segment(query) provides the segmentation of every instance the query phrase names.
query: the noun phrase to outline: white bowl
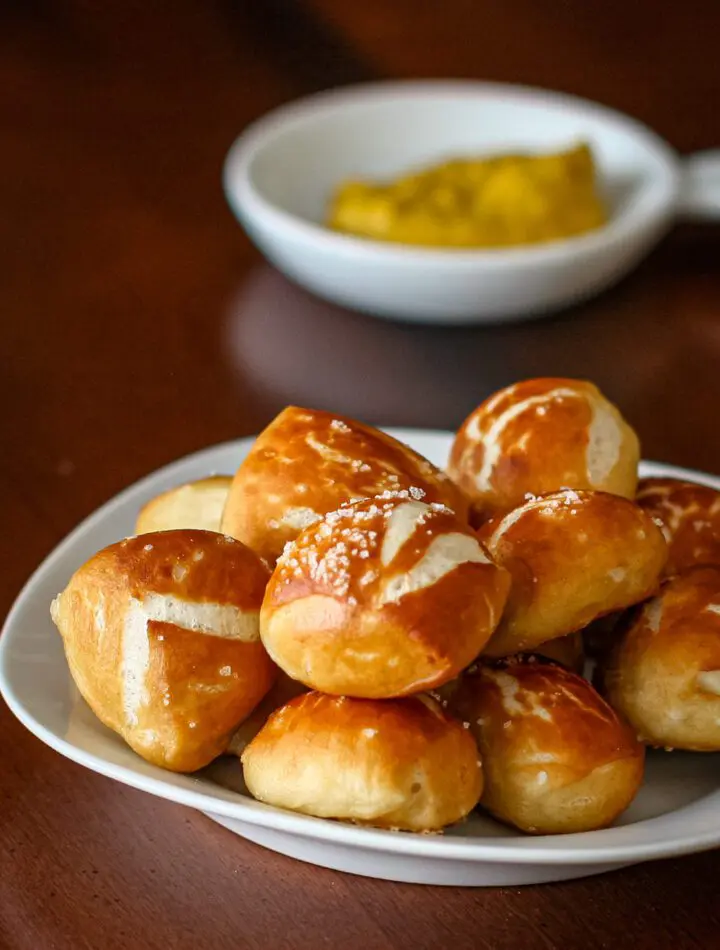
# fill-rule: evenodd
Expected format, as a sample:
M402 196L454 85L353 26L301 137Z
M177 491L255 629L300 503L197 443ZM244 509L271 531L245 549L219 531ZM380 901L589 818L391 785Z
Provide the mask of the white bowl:
M16 716L41 740L69 758L101 774L163 798L201 810L233 832L279 852L326 867L390 880L453 885L514 885L566 879L600 873L627 864L690 853L720 845L720 790L718 786L718 756L686 753L649 753L643 786L632 805L611 828L588 833L535 837L522 835L478 812L443 835L420 835L376 830L306 816L265 805L248 796L237 760L226 758L191 776L167 772L142 760L115 734L101 724L78 695L67 666L61 641L49 617L49 601L65 586L75 569L102 547L131 533L139 507L161 491L212 472L234 472L254 440L244 439L191 455L149 476L111 500L72 532L34 573L11 610L0 638L0 692ZM452 435L416 430L390 430L438 465L446 462ZM720 480L668 466L643 463L642 474L688 477L720 489Z
M284 106L251 125L233 144L224 167L224 186L229 204L257 246L287 276L319 295L349 307L379 316L415 322L478 323L510 320L543 314L608 288L636 266L671 225L681 205L697 215L718 213L717 189L707 187L720 165L714 157L697 160L690 189L681 161L669 145L639 122L605 107L572 96L516 86L476 82L421 81L368 84L327 92ZM595 151L603 187L612 207L612 220L606 227L579 237L532 246L492 250L433 249L373 241L334 232L322 225L332 189L347 177L388 177L415 167L460 155L480 155L511 150L558 150L581 139L589 141Z

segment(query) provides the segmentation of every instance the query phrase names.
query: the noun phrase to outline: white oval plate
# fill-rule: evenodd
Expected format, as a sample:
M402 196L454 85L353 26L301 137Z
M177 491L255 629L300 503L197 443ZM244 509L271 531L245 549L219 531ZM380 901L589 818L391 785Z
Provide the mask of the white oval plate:
M614 827L590 833L536 837L522 836L480 814L440 835L420 835L373 830L296 814L256 802L246 794L237 759L222 759L197 775L177 775L146 763L94 717L77 693L68 671L61 641L49 617L50 600L64 587L75 569L100 548L131 533L138 509L147 500L173 485L215 472L233 473L253 442L250 438L204 450L167 466L119 494L82 523L48 557L29 580L9 614L0 641L0 690L13 713L40 739L65 756L97 772L169 800L198 809L236 833L279 852L326 867L384 879L450 885L514 885L581 877L634 863L709 849L720 844L720 756L650 752L645 782L635 802ZM445 465L451 435L418 430L390 430L437 464ZM642 473L688 477L720 489L720 479L666 465L643 463Z

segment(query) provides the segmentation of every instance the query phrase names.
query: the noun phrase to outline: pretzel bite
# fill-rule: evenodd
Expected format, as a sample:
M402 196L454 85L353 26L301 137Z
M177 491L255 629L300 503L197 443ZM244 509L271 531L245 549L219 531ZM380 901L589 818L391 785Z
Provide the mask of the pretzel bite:
M466 722L477 741L484 770L484 789L480 804L499 819L531 834L551 834L589 831L608 826L633 800L643 779L644 749L627 726L585 679L560 666L527 657L515 657L495 664L482 663L462 677L448 704L448 710Z
M385 828L430 833L462 819L475 807L482 791L482 771L475 742L470 734L426 695L383 701L332 697L313 692L295 699L273 714L241 756L246 785L255 798L273 805L320 817L335 818Z
M660 522L669 547L669 557L665 573L670 577L698 564L711 564L720 565L720 492L707 486L671 478L645 478L638 485L637 503L652 516Z
M287 546L270 580L261 612L261 636L269 654L288 675L313 689L332 694L385 699L427 690L449 680L477 656L499 621L509 585L508 573L494 565L468 525L459 521L454 513L439 503L428 505L404 490L353 503L330 513Z
M653 746L699 751L720 751L720 567L695 567L668 581L656 597L624 618L620 638L600 671L601 687L608 700L633 726L641 740Z
M531 500L503 517L492 519L481 529L480 536L495 562L507 569L512 577L511 590L502 620L484 651L491 656L503 656L538 648L543 642L580 630L596 618L640 601L654 592L667 556L666 544L660 530L649 516L632 502L618 496L600 492L565 490Z
M421 490L425 501L445 503L464 521L468 516L468 501L447 475L405 445L378 430L347 418L317 410L287 407L260 435L234 477L223 516L221 530L241 540L271 563L277 559L286 543L323 515L350 500L374 496L383 492L414 488Z
M238 541L206 531L177 530L148 534L116 543L97 553L76 572L51 607L51 615L62 636L70 672L82 696L101 721L116 732L143 758L168 770L190 772L203 767L226 749L230 736L271 687L276 670L259 639L259 611L269 572L257 556Z
M633 498L636 490L639 447L637 436L618 411L592 383L560 378L542 378L524 381L497 392L471 413L458 431L451 451L449 472L479 512L506 512L522 504L529 495L543 494L565 488L600 490Z
M217 476L209 477L178 486L152 499L144 505L138 515L135 528L136 535L159 531L186 528L219 532L222 513L232 479L228 476Z

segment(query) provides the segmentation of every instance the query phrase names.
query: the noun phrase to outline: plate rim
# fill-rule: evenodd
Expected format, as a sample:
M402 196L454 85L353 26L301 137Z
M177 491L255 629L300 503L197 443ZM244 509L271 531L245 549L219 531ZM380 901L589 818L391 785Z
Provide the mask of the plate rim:
M640 861L704 851L720 845L720 821L693 835L658 836L653 840L628 844L621 841L630 828L660 826L659 833L668 818L702 802L716 805L720 820L720 789L679 809L625 826L570 835L501 837L422 835L368 828L279 809L225 789L232 799L171 784L162 769L155 767L157 775L147 775L78 746L49 729L32 715L16 692L7 671L9 651L17 639L21 615L33 597L34 589L65 560L66 554L76 541L131 499L154 486L157 481L177 473L180 479L184 468L203 463L207 458L209 470L214 467L210 460L224 452L237 452L239 457L252 445L255 435L227 441L188 454L157 469L126 487L86 517L53 548L24 584L7 615L0 634L0 693L16 718L38 739L65 757L101 775L175 803L282 832L355 849L440 860L520 864L593 865ZM720 477L672 464L642 460L641 468L660 476L688 478L720 490ZM453 434L444 430L391 427L384 431L412 444L416 439L431 439L449 446ZM614 834L621 839L617 844L592 844L590 838Z

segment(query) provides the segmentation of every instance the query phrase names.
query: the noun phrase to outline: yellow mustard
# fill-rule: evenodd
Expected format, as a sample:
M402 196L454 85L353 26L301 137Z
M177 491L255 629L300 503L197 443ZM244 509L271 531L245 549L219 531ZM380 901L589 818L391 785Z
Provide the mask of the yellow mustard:
M584 233L603 226L608 220L607 208L598 191L595 165L590 147L584 143L564 152L544 155L513 154L477 159L457 159L384 183L349 181L341 185L332 199L328 219L329 226L336 230L372 239L408 244L442 247L500 247L540 243Z

